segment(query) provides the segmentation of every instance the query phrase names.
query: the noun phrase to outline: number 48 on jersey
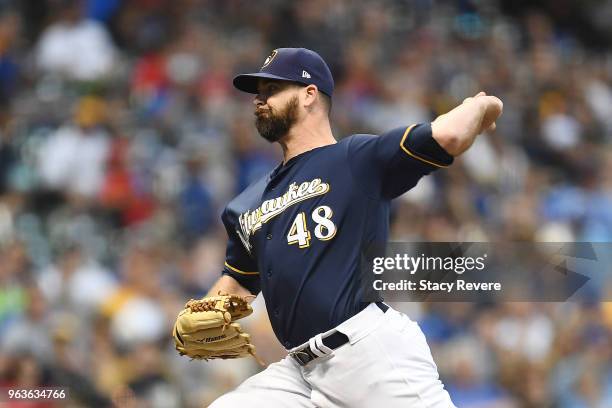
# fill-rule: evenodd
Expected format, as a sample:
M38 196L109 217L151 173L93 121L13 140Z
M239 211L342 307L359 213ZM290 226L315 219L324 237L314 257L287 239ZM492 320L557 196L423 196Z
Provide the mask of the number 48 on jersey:
M332 220L333 212L331 208L327 206L319 206L312 211L311 218L315 224L313 232L316 238L322 241L332 240L336 233L336 227ZM299 248L306 248L310 246L311 237L311 233L308 226L307 216L304 212L300 212L296 217L287 235L287 241L289 245L298 244Z

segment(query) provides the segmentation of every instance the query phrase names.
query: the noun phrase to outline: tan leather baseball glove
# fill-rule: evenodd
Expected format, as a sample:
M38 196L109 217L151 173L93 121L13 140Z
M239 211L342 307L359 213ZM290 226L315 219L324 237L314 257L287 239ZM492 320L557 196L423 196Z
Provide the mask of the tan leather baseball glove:
M249 315L253 311L246 298L236 295L219 294L218 296L206 297L199 300L191 300L187 302L184 309L179 312L173 330L173 336L177 350L181 355L185 355L194 359L227 359L253 356L259 363L264 365L255 353L255 347L251 344L249 335L243 332L239 324L234 322Z

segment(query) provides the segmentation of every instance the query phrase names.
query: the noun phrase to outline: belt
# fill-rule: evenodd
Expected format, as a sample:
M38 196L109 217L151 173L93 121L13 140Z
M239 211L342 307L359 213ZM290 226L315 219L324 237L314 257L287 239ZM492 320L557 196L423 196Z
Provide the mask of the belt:
M302 348L291 352L290 355L297 361L299 365L304 366L318 357L311 349L310 345L306 345ZM328 336L322 338L323 345L333 350L334 350L347 343L349 339L345 334L338 331L336 331ZM389 306L382 302L376 302L376 304L384 314L389 308Z

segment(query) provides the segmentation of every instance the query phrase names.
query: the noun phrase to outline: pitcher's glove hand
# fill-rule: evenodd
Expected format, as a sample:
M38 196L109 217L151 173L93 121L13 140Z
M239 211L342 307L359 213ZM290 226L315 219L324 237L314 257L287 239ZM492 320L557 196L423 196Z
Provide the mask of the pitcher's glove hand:
M177 351L182 355L186 355L194 359L229 359L253 356L260 364L264 365L255 354L255 347L251 344L249 335L243 332L239 324L234 322L251 314L253 311L246 298L236 295L219 294L218 296L206 297L199 300L191 300L187 302L184 309L178 314L173 331L173 335Z

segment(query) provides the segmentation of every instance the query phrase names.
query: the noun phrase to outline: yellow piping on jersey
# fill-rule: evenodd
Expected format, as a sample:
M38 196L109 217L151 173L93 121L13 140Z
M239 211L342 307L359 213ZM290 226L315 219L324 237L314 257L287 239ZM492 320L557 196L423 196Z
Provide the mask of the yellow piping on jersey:
M400 143L400 147L410 156L428 164L438 167L443 168L447 167L449 166L439 164L425 159L418 156L413 153L407 148L404 145L405 141L407 137L411 131L415 126L416 125L410 125L406 130L402 138Z
M233 271L240 274L247 275L257 275L260 273L258 272L249 272L243 271L230 265L226 262L225 261L225 266L232 271Z

